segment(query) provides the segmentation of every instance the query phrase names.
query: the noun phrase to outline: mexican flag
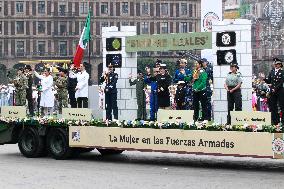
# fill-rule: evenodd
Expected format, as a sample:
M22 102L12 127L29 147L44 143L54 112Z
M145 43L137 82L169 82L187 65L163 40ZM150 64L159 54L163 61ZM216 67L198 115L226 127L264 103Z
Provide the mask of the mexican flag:
M91 38L90 27L91 12L89 10L88 16L86 20L85 25L82 32L79 42L78 47L77 45L76 53L73 60L74 64L75 67L79 67L83 58L84 54L84 50L85 50Z

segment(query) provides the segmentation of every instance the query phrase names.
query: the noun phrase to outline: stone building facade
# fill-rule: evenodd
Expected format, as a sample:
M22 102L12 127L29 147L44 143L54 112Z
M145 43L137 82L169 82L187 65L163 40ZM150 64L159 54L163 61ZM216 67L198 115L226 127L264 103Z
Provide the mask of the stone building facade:
M102 62L102 53L101 28L108 26L133 26L137 26L137 34L147 34L176 33L200 31L200 4L201 0L169 0L165 1L155 0L119 0L115 1L107 0L90 1L74 0L0 0L0 63L10 68L22 60L35 60L58 59L72 59L76 49L79 39L89 8L91 9L93 14L91 26L92 36L92 40L89 48L85 55L86 61L89 53L91 57L92 71L92 80L97 84L98 70L98 66Z
M253 70L255 74L262 72L267 73L272 63L272 58L276 56L283 56L284 42L283 44L284 34L284 21L283 17L284 13L284 0L226 0L225 5L225 18L241 18L248 19L252 21L252 48L253 66Z

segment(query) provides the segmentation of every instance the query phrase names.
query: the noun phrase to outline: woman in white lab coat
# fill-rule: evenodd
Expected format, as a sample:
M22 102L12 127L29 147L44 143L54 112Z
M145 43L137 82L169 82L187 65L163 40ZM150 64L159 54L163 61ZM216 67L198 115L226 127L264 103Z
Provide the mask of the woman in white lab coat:
M88 108L88 87L89 75L86 71L85 66L86 63L82 64L80 64L80 71L76 74L77 82L78 82L76 87L75 89L76 91L75 96L77 99L77 107L80 108Z
M54 94L52 90L53 82L53 78L50 73L50 69L45 69L43 75L39 75L36 71L34 71L34 75L41 80L41 84L42 88L40 92L41 92L40 106L43 107L45 116L49 116L52 115L53 112L52 112L54 104Z

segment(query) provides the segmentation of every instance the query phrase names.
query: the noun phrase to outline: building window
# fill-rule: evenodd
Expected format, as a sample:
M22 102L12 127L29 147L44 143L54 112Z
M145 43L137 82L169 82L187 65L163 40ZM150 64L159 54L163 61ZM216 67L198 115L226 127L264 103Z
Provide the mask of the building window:
M0 2L0 14L2 11L2 2Z
M59 15L61 16L65 16L66 8L66 4L60 4L59 7Z
M60 56L67 56L67 42L65 41L60 41L59 44L59 50Z
M38 33L41 34L45 33L45 21L39 21L38 24Z
M168 23L167 22L163 22L161 25L162 34L163 33L168 33Z
M88 2L80 2L80 14L87 14L88 12Z
M122 2L122 14L128 14L128 2Z
M108 22L102 22L102 27L108 27Z
M180 25L180 32L183 33L187 33L188 31L188 26L187 22L181 22Z
M0 21L0 36L2 33L2 21Z
M188 10L187 5L187 3L181 3L181 12L180 10L181 14L182 15L187 15Z
M60 22L59 27L60 36L61 35L66 36L67 34L67 22Z
M85 21L81 21L80 24L80 31L82 32L85 25Z
M16 46L16 50L17 56L24 56L24 41L17 41Z
M164 15L168 15L168 3L161 3L161 14Z
M46 51L45 46L46 48L46 42L44 41L38 41L38 55L40 56L44 56Z
M142 22L142 29L141 33L144 34L148 34L149 32L149 23L147 22Z
M24 21L17 21L16 24L16 28L17 34L24 34Z
M101 4L101 14L108 14L108 3L106 2L102 3Z
M127 21L123 21L121 24L121 26L129 26L129 22Z
M40 14L44 14L45 12L45 1L39 1L38 4L38 13Z
M190 22L188 23L189 27L188 32L192 32L193 31L192 26L192 22Z
M189 4L189 10L188 8L189 16L190 17L194 16L193 15L193 13L192 4Z
M141 7L142 5L142 14L147 15L149 14L149 10L148 3L142 3Z
M24 11L24 2L22 1L17 1L16 4L16 13L23 13Z

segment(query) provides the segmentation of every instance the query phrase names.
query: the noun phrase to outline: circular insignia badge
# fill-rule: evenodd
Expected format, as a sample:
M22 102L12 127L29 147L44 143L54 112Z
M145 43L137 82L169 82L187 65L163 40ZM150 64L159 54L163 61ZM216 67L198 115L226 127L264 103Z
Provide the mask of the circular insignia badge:
M117 50L121 47L121 44L119 40L118 39L114 39L112 43L113 48Z
M233 62L234 58L234 56L231 52L227 52L225 55L225 60L228 64L229 63Z
M229 45L231 42L231 38L229 34L225 33L226 34L222 35L222 43L225 45Z
M213 12L209 12L204 16L203 21L203 27L205 32L211 32L212 30L212 21L215 20L219 20L220 22L220 20L217 14Z
M274 153L280 154L284 152L284 140L279 138L277 138L273 140L272 143L272 148L273 152L276 152Z

